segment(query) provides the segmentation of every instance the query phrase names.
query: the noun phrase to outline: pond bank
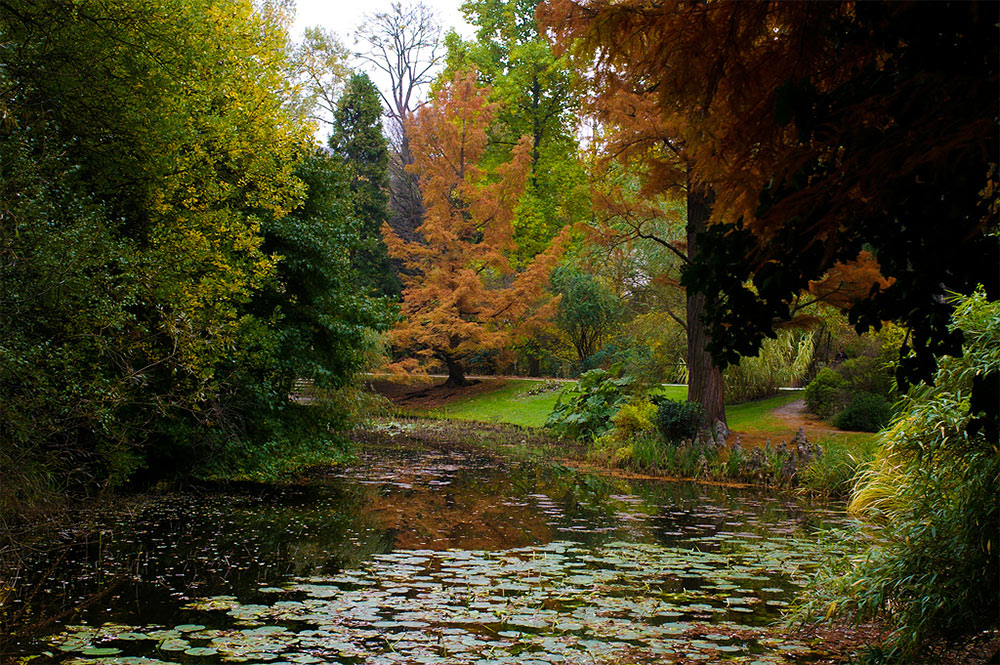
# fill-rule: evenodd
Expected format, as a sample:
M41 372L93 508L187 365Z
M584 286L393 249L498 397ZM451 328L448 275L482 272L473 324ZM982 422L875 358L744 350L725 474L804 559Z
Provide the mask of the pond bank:
M596 455L588 443L549 436L544 430L505 423L414 417L382 418L370 426L351 434L357 442L385 442L393 440L406 440L426 445L472 446L503 455L550 460L582 471L621 478L695 482L736 487L752 486L788 490L801 490L821 495L841 496L849 489L855 470L872 455L873 447L871 440L855 443L834 438L815 444L797 433L786 442L776 437L773 445L770 439L747 446L742 444L738 433L732 436L728 446L679 445L657 453L659 463L646 467L637 465L630 460L619 461L610 455Z

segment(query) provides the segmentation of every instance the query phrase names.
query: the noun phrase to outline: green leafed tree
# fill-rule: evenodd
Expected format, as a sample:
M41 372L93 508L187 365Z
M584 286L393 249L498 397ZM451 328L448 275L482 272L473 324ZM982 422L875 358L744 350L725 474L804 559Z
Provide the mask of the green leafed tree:
M440 81L449 80L455 72L475 69L481 81L492 87L491 100L500 104L496 119L490 129L490 147L486 159L498 162L506 160L523 135L532 139L532 167L525 192L519 203L514 223L514 232L520 260L528 260L547 246L553 236L566 224L586 219L589 212L586 174L579 159L579 148L576 133L580 100L572 85L572 74L565 60L555 57L548 43L540 33L534 15L536 2L529 0L469 0L461 6L467 20L477 28L475 39L466 42L453 32L446 37L446 67Z
M622 313L622 303L613 291L596 276L580 269L575 265L568 263L556 268L551 278L552 290L561 297L555 319L556 323L569 338L581 363L595 354L612 335L615 324L620 321Z
M339 213L328 218L340 232L314 249L308 234L331 231L311 217L305 227L288 214L313 198L301 167L311 128L294 111L284 18L278 9L236 0L14 1L0 4L0 24L6 45L0 99L5 176L0 194L3 223L0 268L4 276L3 321L15 322L0 354L3 407L15 436L3 438L4 457L57 466L81 485L125 480L144 466L149 476L250 472L255 463L279 459L262 453L295 438L284 434L296 416L288 391L290 375L318 376L318 362L341 384L355 367L356 322L370 321L360 301L343 299L357 288L337 279L323 282L321 272L344 267L339 257L351 247ZM286 354L295 335L303 337L300 346L331 341L317 336L322 331L336 332L336 355ZM312 267L299 289L293 262L304 256ZM296 237L296 244L279 250L264 244L279 236ZM280 294L289 300L263 309L260 300ZM39 414L30 429L20 412Z
M388 173L389 165L388 143L382 129L382 108L378 91L366 73L355 73L349 80L334 112L333 132L330 138L330 147L343 161L346 167L350 193L364 243L354 252L354 262L364 283L380 295L398 297L402 288L397 275L390 263L381 233L382 225L388 221L389 187Z

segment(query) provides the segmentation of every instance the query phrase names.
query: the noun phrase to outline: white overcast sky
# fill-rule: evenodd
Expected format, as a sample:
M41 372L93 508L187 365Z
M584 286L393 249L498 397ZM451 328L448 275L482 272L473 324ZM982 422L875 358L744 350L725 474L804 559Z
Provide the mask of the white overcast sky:
M389 10L391 0L296 0L296 16L291 35L296 39L300 39L304 28L319 25L336 33L350 49L354 47L354 31L363 20L366 14ZM459 9L463 0L423 0L423 4L435 11L443 28L442 36L449 28L453 28L465 37L470 38L474 33L473 28L466 23ZM402 0L404 6L408 0Z

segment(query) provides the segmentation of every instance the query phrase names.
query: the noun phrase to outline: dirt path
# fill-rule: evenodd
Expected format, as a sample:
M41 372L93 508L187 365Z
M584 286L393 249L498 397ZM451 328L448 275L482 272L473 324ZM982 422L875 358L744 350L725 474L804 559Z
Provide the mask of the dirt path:
M784 422L795 432L801 427L810 438L815 438L810 434L826 434L842 432L821 420L817 415L807 412L803 398L772 410L772 414Z

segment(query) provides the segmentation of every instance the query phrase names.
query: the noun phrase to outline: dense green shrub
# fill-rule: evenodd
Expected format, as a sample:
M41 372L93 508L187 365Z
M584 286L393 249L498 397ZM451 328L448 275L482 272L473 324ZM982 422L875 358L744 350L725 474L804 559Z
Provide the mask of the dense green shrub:
M705 418L704 409L700 403L688 401L660 400L658 406L656 416L656 427L667 443L677 443L681 441L694 439L704 424Z
M649 400L642 399L637 401L624 404L615 415L612 420L616 435L623 439L628 439L643 434L653 432L655 428L654 420L659 408Z
M892 377L885 367L879 363L878 358L862 356L845 360L835 368L837 373L845 379L849 391L853 393L859 393L863 392L884 395L888 395L893 389L893 381Z
M892 413L892 408L890 403L883 395L866 392L854 394L848 406L835 417L834 422L836 427L843 430L856 431L877 432L889 423Z
M848 385L846 380L832 368L827 367L822 369L806 388L804 392L805 404L809 411L818 415L823 418L829 418L845 406L843 402L845 393Z
M623 366L617 365L610 370L596 369L583 373L576 384L565 389L560 395L545 425L557 435L573 438L596 437L613 428L612 418L628 400L630 396L639 391L640 387L634 378L623 374Z
M892 409L889 399L894 389L894 383L886 367L875 357L859 357L846 360L836 366L823 368L805 389L805 404L810 411L835 424L838 428L857 431L876 431L886 424L891 416Z
M657 410L656 405L644 398L622 404L619 410L612 418L612 428L594 439L590 457L612 466L638 465L641 469L656 466L657 450L663 443L656 437L654 420Z

